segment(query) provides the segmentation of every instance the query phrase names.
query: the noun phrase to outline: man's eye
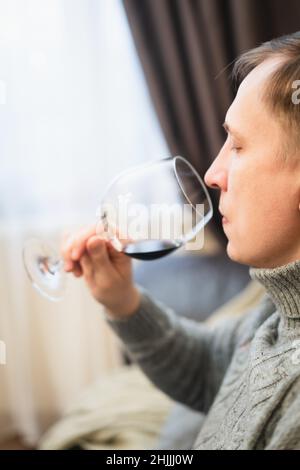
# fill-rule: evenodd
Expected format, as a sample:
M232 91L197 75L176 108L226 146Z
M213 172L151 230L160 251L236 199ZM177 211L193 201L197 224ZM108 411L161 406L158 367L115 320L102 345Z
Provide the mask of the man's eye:
M243 148L238 146L232 145L231 150L238 152L239 151Z

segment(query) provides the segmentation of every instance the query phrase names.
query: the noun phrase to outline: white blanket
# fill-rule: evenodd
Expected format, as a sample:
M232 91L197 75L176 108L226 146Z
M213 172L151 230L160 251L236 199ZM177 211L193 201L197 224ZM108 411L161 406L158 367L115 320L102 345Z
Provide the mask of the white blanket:
M39 449L64 449L79 445L82 449L104 449L108 450L121 449L155 449L157 438L161 428L170 410L173 401L161 391L155 387L136 365L124 366L94 383L71 405L65 414L42 438L39 444Z

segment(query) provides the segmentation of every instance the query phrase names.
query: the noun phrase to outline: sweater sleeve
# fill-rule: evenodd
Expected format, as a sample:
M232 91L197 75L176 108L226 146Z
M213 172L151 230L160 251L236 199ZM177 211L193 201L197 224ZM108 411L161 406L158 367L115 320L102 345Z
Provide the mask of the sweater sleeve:
M215 327L183 317L179 317L174 311L153 298L143 287L138 286L141 296L141 301L138 309L133 315L125 319L114 319L107 314L105 317L108 323L123 343L130 358L136 362L149 379L160 389L173 399L201 412L207 412L213 401L234 352L237 334L243 316L223 320Z

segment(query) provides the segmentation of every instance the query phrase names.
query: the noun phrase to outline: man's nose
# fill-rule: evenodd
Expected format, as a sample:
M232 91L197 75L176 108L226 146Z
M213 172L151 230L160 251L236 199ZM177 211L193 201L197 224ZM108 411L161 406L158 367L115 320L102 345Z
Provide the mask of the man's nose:
M207 186L212 187L210 188L220 189L224 191L227 189L227 173L226 168L222 165L220 160L218 156L209 168L206 173L204 177L204 180Z

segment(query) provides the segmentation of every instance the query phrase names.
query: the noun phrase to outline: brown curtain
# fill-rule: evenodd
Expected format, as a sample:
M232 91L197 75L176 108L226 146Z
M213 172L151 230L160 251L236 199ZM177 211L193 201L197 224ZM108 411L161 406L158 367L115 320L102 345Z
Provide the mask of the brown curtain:
M300 0L123 0L128 19L150 91L171 154L185 156L198 170L202 176L218 152L224 140L222 125L226 112L234 96L233 87L229 79L230 67L222 70L242 52L268 39L300 29ZM211 190L215 213L212 224L221 241L225 241L217 208L219 196L218 192Z

